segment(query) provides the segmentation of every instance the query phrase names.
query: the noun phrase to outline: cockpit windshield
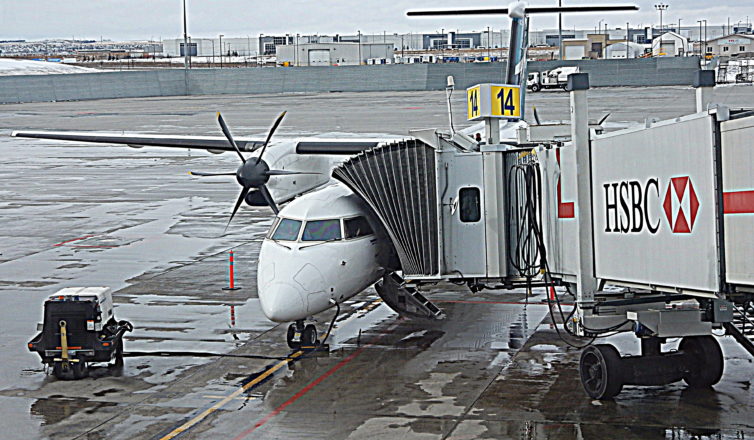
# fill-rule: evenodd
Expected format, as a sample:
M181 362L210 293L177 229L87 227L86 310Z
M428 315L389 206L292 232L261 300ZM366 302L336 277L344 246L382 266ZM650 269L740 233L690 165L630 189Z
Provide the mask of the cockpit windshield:
M307 221L302 237L302 241L328 241L341 239L341 234L340 219L329 219L327 220L321 220Z
M274 240L295 241L298 239L299 232L303 221L282 218L278 224L276 229L271 238Z

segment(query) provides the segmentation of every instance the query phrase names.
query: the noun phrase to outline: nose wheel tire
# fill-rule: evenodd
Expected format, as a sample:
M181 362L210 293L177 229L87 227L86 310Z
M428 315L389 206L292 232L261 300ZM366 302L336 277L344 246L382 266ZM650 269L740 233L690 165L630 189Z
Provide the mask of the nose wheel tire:
M594 399L602 400L611 398L617 395L621 390L623 385L619 370L621 361L620 354L614 346L606 344L598 344L589 346L583 350L580 359L579 370L582 384L587 394Z
M296 349L300 347L300 342L296 341L296 324L292 323L288 327L286 336L287 344L291 349Z
M722 376L724 360L722 352L718 343L713 336L687 336L682 339L678 348L689 355L687 363L687 371L683 378L684 382L690 387L699 388L707 388L718 383Z
M301 341L300 339L301 346L315 346L317 343L317 334L316 327L312 324L308 324L304 329L301 335Z

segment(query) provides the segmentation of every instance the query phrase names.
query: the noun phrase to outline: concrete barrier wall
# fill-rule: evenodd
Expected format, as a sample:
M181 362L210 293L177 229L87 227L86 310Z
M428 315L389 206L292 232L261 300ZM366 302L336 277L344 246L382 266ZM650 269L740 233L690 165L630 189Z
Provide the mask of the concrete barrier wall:
M485 82L501 82L507 65L502 63L418 64L361 66L270 68L194 69L186 73L181 69L167 69L148 71L125 71L82 74L14 76L0 77L0 103L41 102L113 98L219 94L244 94L322 92L414 91L445 89L447 75L453 75L458 89ZM690 85L700 64L698 57L616 60L590 60L529 62L528 71L544 71L563 65L578 65L581 71L589 73L591 86L629 86Z

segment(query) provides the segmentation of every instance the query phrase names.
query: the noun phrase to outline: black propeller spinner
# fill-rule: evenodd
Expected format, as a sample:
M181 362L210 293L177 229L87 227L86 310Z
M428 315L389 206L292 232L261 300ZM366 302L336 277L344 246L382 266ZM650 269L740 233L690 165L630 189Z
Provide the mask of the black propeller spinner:
M217 113L218 122L229 143L237 153L242 163L235 173L217 173L189 172L190 175L203 177L210 176L234 176L242 188L231 215L227 225L229 225L244 200L251 205L252 190L258 191L271 209L278 215L279 210L266 185L271 176L306 174L319 174L319 173L277 170L270 170L269 166L262 158L273 135L287 113L284 111L278 116L270 130L264 143L254 150L261 148L260 154L256 160L247 160L242 154L220 112Z

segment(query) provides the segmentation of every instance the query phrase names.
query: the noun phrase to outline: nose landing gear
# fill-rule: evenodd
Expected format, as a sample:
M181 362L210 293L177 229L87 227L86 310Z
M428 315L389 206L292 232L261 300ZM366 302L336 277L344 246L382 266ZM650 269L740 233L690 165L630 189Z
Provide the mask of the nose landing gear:
M288 346L292 349L307 348L312 348L318 346L320 342L317 337L317 331L314 324L310 324L304 325L304 320L297 320L296 322L289 325L287 332L286 338Z

